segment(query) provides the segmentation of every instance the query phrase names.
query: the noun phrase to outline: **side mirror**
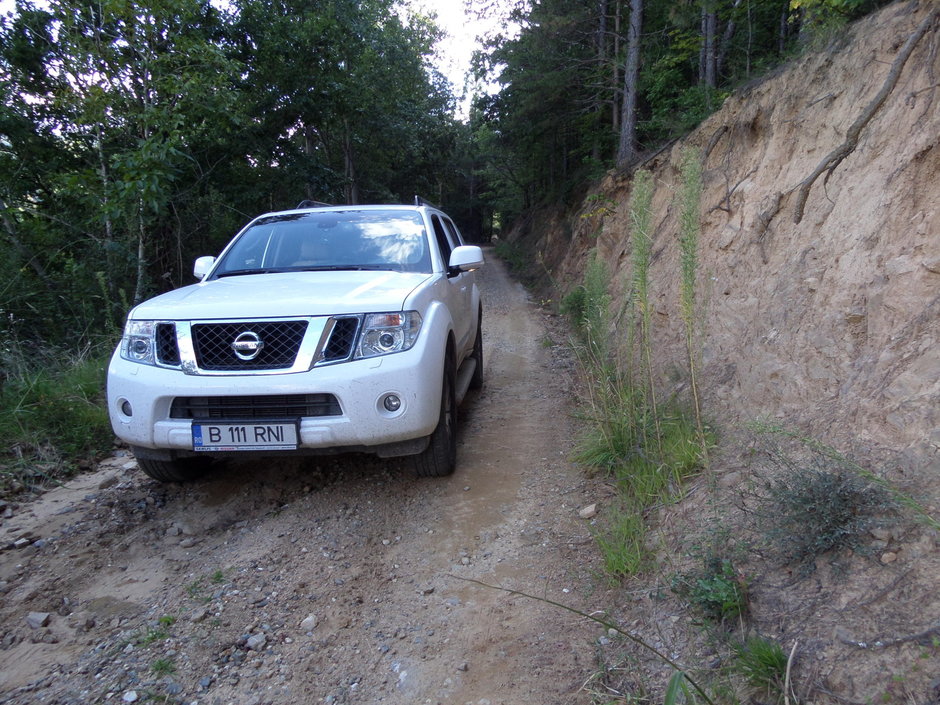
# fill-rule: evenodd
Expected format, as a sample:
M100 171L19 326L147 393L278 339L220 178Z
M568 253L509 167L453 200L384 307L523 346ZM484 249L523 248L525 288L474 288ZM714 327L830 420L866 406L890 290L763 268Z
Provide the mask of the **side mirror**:
M202 280L206 274L212 267L216 258L213 256L203 256L196 259L194 264L193 273L197 279Z
M483 266L484 262L482 250L479 246L467 245L456 247L451 254L449 262L449 268L453 271L461 271L466 272L475 270Z

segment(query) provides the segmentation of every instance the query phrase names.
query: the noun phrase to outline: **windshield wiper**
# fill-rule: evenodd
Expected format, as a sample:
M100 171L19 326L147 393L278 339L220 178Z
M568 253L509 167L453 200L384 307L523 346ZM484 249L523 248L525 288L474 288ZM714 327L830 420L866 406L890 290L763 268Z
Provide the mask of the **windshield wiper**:
M353 265L333 265L305 266L297 268L293 271L303 271L307 272L320 271L379 271L394 270L395 265Z
M218 278L234 276L271 273L284 271L283 268L246 268L244 269L239 269L217 272L215 276Z

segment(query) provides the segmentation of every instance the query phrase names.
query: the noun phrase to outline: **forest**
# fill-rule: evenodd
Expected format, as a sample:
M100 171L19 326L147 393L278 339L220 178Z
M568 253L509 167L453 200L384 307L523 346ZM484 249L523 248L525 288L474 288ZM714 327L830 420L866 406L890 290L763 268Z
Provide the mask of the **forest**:
M728 94L802 52L839 39L841 26L887 3L869 0L466 0L469 13L507 13L517 31L485 37L474 61L475 86L494 80L500 90L476 94L468 117L457 116L458 86L449 85L433 61L443 36L435 17L390 0L17 0L14 10L0 18L0 235L5 255L0 264L0 466L39 456L51 465L110 446L111 440L98 396L104 364L133 303L190 282L193 258L217 251L252 216L310 199L334 203L409 202L418 193L448 210L469 240L483 241L535 208L571 202L611 167L627 171L702 121Z

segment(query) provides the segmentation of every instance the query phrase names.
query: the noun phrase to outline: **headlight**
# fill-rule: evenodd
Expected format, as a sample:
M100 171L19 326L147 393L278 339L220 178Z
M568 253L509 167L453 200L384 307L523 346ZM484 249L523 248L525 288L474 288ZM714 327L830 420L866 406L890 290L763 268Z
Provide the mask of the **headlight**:
M151 365L155 365L155 341L156 321L135 321L129 320L126 324L121 344L121 357L127 360Z
M368 314L364 316L362 333L356 353L356 358L366 358L404 351L413 347L418 336L422 322L420 314L416 311L390 313Z

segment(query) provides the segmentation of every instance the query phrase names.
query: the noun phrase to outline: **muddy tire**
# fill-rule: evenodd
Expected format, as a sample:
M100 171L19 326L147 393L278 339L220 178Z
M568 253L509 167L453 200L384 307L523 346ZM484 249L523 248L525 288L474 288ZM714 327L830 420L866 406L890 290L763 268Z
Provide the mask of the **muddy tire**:
M482 389L484 381L483 364L483 350L482 327L482 309L478 321L477 331L473 351L473 356L476 362L476 366L469 385L469 389L478 390Z
M197 479L207 471L211 461L200 458L189 458L170 460L157 460L145 458L137 458L138 465L143 472L153 479L163 483L174 482L187 482Z
M440 477L452 474L456 466L456 437L457 409L455 389L455 377L452 361L448 358L445 366L441 397L441 409L438 423L430 438L428 446L424 451L414 457L414 465L416 473L419 477Z

